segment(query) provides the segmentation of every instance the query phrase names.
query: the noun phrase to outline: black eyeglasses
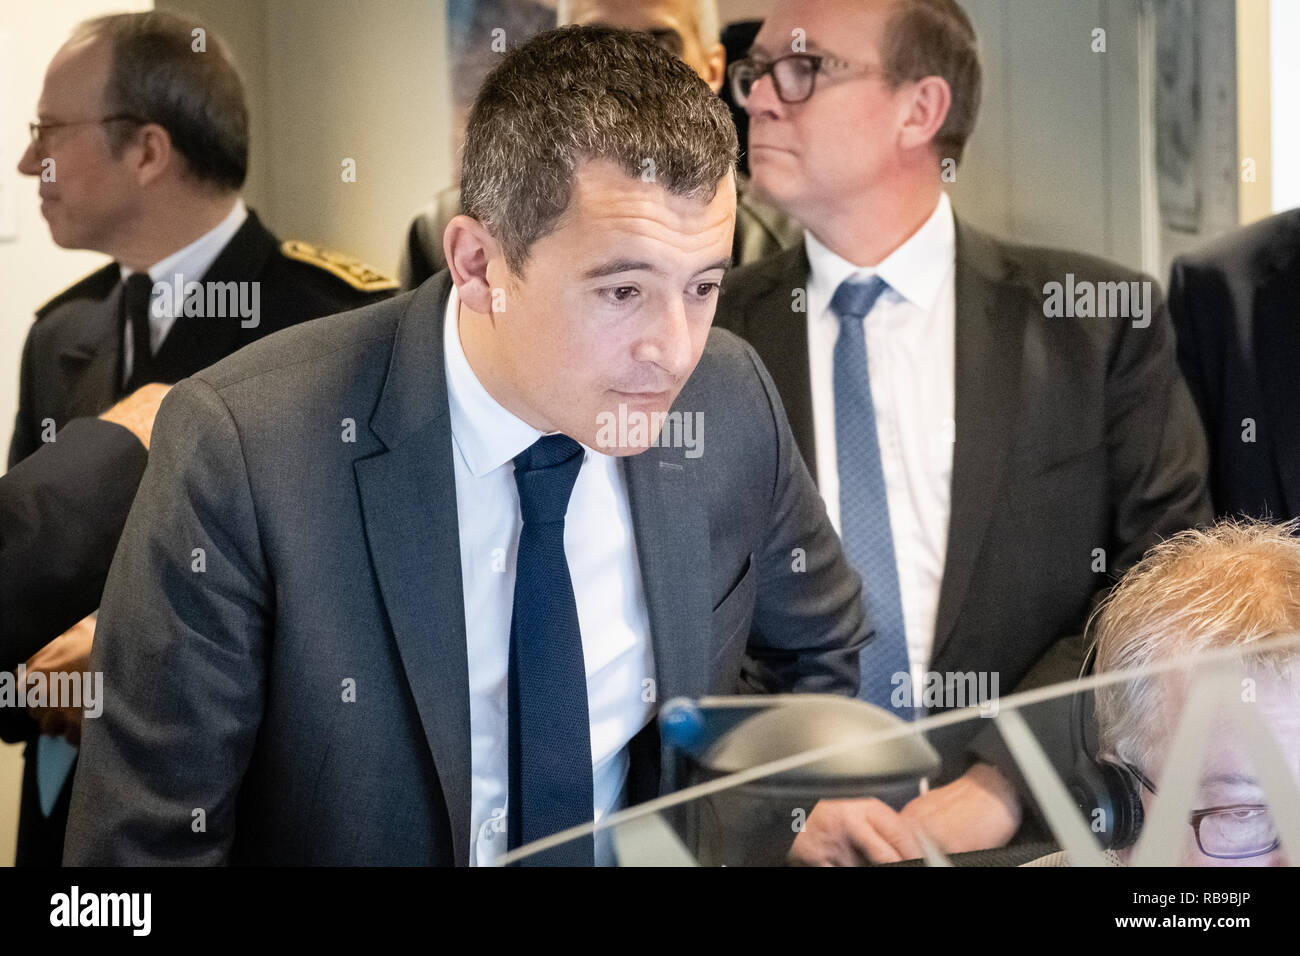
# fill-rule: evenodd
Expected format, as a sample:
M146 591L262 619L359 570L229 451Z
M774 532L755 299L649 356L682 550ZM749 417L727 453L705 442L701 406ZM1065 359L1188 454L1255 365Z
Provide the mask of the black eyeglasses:
M85 125L97 125L121 121L127 121L142 124L147 121L134 116L125 114L119 114L96 119L49 123L29 122L28 126L32 144L39 149L42 144L43 135L50 130L66 127Z
M1200 851L1208 857L1219 859L1247 859L1272 852L1280 847L1280 840L1270 808L1262 804L1238 804L1201 809L1193 812L1190 819ZM1157 791L1150 780L1136 767L1125 762L1124 766L1154 795Z
M753 58L740 59L729 66L728 74L734 99L743 108L752 92L753 85L766 75L771 75L777 96L784 104L804 103L814 94L818 74L830 75L853 70L844 79L854 79L872 76L891 77L891 72L878 67L861 66L854 70L854 63L826 54L792 53L770 61Z

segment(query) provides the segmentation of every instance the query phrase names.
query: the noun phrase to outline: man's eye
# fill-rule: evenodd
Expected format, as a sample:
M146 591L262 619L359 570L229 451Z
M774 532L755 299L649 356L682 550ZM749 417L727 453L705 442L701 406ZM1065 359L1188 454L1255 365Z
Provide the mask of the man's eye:
M623 286L602 290L600 293L612 301L621 303L626 302L638 294L638 290L634 287L628 286Z
M700 298L707 298L719 291L721 286L719 282L711 282L709 283L700 283L695 286L695 294Z

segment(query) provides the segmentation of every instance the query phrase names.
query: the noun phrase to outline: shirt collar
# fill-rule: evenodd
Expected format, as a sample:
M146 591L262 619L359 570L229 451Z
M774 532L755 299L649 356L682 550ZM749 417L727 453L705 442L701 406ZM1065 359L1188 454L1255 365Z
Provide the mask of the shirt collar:
M463 350L459 334L459 301L457 291L453 284L448 298L444 327L444 348L451 427L454 441L470 473L476 478L480 478L511 460L537 441L544 433L532 427L504 408L490 395L473 371Z
M805 230L805 244L810 266L810 286L820 301L829 303L840 285L849 278L867 279L878 274L898 294L924 311L932 310L948 274L955 264L955 227L950 201L946 192L941 192L936 208L918 230L875 267L860 267L839 256L816 238L810 230Z
M184 281L200 281L218 256L242 226L248 215L247 209L241 197L237 197L229 213L217 226L188 245L150 266L147 272L153 283L170 282L176 274L180 274ZM129 277L134 271L122 265L120 271L123 280Z

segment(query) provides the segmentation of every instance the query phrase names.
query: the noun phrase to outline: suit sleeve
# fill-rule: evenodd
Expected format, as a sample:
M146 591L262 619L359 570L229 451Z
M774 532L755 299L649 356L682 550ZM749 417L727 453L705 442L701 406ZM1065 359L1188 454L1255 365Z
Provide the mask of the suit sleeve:
M1180 369L1204 428L1207 440L1212 445L1218 440L1212 424L1219 419L1211 398L1211 379L1217 377L1209 374L1208 364L1222 358L1222 351L1203 340L1203 330L1198 328L1196 311L1189 288L1193 278L1193 272L1182 259L1176 259L1171 268L1169 292L1169 310L1176 339L1176 353Z
M0 633L0 668L10 669L96 608L120 534L148 456L143 446L125 427L91 419L74 421L58 432L56 440L13 467L0 481Z
M744 345L763 384L774 424L777 453L772 509L761 549L756 553L757 592L754 616L740 688L745 693L834 693L853 697L859 686L858 658L861 648L871 635L865 616L860 578L849 566L819 494L798 451L774 383L750 346Z
M262 715L264 683L263 652L269 628L269 587L249 483L235 423L216 391L199 379L187 379L169 392L156 419L149 462L105 589L92 655L92 670L104 673L103 715L86 723L65 844L66 865L170 864L211 865L227 862L236 826L238 793Z
M1173 326L1155 283L1151 325L1141 329L1125 324L1114 356L1107 392L1107 436L1111 498L1115 505L1110 571L1117 576L1133 566L1152 545L1180 531L1212 521L1208 489L1208 455L1204 431L1190 393L1176 362Z
M34 363L33 329L29 333L24 345L20 368L19 393L18 406L14 429L8 454L8 465L11 469L15 464L35 452L39 446L38 434L35 428L31 396L35 374Z
M1201 422L1176 362L1172 323L1154 282L1151 324L1142 329L1125 322L1109 361L1106 416L1109 498L1112 503L1111 541L1106 551L1111 578L1117 579L1159 541L1188 528L1209 523L1213 518L1207 487L1208 459ZM1077 679L1086 651L1086 636L1081 632L1058 640L1015 688L1017 692ZM1068 736L1068 698L1051 705L1041 705L1034 713L1036 731L1047 752L1067 760L1073 749ZM988 728L977 737L972 747L975 756L998 766L1018 783L1021 779L994 728ZM1094 608L1108 589L1103 589L1094 596Z

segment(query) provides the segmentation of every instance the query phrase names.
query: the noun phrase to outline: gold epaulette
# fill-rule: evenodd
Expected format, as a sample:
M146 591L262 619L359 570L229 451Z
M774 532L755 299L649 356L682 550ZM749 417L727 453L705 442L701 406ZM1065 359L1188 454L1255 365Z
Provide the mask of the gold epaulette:
M289 258L316 266L336 276L360 291L373 292L396 289L399 285L395 279L349 255L321 248L299 240L285 240L281 246L282 254Z

